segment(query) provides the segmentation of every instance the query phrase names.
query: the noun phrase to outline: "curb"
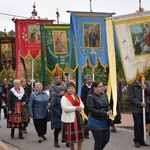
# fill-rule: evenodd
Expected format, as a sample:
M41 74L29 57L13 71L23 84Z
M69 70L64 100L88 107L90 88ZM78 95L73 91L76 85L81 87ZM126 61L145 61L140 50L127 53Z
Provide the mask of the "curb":
M20 150L18 148L12 145L0 140L0 150Z

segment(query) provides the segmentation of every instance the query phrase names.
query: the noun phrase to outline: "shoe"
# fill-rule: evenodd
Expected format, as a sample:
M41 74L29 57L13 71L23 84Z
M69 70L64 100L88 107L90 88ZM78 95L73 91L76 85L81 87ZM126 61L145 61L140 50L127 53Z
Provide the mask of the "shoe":
M114 125L111 129L111 133L112 132L116 133L117 132L115 127Z
M28 133L26 129L25 128L22 132L24 133L22 134L27 134Z
M89 136L85 136L85 139L90 139Z
M14 136L15 128L12 128L11 130L11 134L10 136L13 140Z
M41 137L45 140L46 140L48 139L44 136Z
M66 143L66 147L70 147L68 143Z
M135 143L135 147L140 148L142 146L138 143Z
M18 136L20 139L24 139L22 132L19 132Z
M146 147L150 146L150 145L145 142L145 141L138 143L142 146L148 146Z
M57 141L56 143L55 141L54 146L55 147L59 148L60 146Z
M42 143L42 140L40 139L39 138L38 143Z

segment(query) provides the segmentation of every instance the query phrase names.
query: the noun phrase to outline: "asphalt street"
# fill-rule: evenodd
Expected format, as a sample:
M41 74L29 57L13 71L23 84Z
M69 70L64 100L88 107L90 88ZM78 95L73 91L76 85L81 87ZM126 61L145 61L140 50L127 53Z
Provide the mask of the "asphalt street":
M54 147L53 132L50 127L50 123L48 123L48 131L46 135L47 139L47 141L43 141L42 143L38 143L37 135L36 134L32 121L31 122L28 127L27 129L29 133L24 135L25 139L22 140L18 138L18 131L16 130L15 134L15 138L13 139L10 138L10 129L7 129L6 124L6 119L1 118L3 119L1 120L0 137L0 150L56 150L54 149L65 150L70 148L65 147L65 144L60 142L60 148L56 148ZM133 123L131 115L125 114L123 115L122 116L122 124L117 125L117 133L111 133L110 141L109 142L105 148L104 150L136 150L139 148L135 148L134 146L133 139ZM93 147L94 143L93 138L90 131L90 139L85 139L85 141L83 143L83 150L93 150ZM150 147L146 147L142 146L139 149L142 150L150 150ZM147 133L147 139L146 141L149 145L150 143L150 135L149 137ZM77 150L77 146L75 143L76 150ZM61 134L59 138L60 140L61 138Z

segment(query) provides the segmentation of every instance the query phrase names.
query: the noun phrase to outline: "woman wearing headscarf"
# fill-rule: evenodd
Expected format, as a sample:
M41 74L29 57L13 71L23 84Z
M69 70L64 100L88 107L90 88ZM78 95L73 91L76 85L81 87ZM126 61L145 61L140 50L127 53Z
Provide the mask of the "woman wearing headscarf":
M35 91L31 93L29 100L28 107L28 113L31 119L33 119L34 126L38 136L38 143L42 143L42 139L47 140L47 137L46 139L45 135L47 132L47 124L46 115L46 111L48 104L48 96L44 90L43 92L43 87L41 83L36 83L35 87Z

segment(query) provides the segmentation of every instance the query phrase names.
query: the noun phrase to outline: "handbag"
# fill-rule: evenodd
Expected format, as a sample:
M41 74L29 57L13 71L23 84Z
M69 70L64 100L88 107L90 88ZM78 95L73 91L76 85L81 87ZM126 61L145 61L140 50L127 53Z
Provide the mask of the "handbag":
M46 110L46 118L47 122L50 122L51 120L51 110L47 109Z

